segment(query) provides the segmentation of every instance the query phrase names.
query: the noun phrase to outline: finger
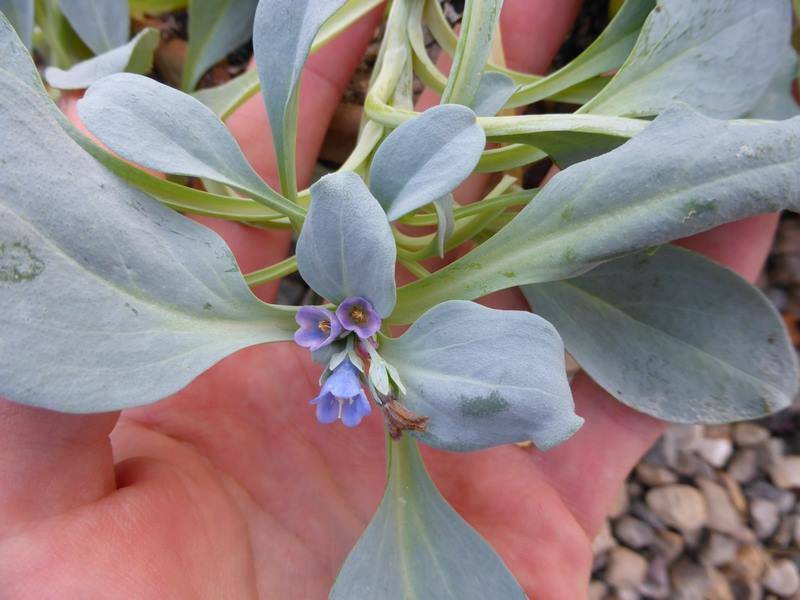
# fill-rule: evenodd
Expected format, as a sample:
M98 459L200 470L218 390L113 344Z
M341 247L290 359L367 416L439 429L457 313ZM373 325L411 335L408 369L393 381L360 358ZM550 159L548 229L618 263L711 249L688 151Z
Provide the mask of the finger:
M577 375L572 385L576 406L576 412L585 419L585 424L574 437L561 446L545 453L534 453L533 458L552 483L569 501L576 518L591 536L597 532L619 487L635 464L666 428L667 424L624 406L603 390L584 373ZM763 215L724 225L699 235L679 241L681 245L703 253L738 272L752 282L757 278L767 257L777 222L777 214Z
M0 537L13 534L17 529L27 523L61 513L103 497L115 488L112 453L108 437L117 420L118 412L88 416L63 414L16 404L0 398Z

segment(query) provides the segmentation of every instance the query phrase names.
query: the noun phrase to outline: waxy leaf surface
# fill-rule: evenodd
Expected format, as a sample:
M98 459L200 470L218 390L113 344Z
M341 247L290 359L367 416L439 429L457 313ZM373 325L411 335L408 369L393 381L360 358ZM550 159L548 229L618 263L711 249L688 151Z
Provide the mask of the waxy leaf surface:
M250 166L228 129L210 109L191 96L145 77L129 74L118 74L103 79L92 85L78 105L79 114L87 128L101 141L116 153L126 159L146 167L167 173L208 178L256 194L268 194L272 191Z
M96 54L102 54L125 44L128 40L130 32L130 21L128 4L127 0L60 0L60 9L82 41Z
M417 118L407 121L390 133L375 153L369 173L369 188L386 211L390 220L394 220L444 196L456 188L472 171L479 160L485 144L485 137L482 129L477 123L476 116L469 108L458 105L440 105L426 111Z
M34 24L34 0L0 0L0 12L4 14L16 31L26 48L30 49L32 42L32 35Z
M226 245L214 232L166 208L118 179L82 150L61 128L55 108L36 79L35 65L23 60L24 46L17 40L14 54L5 54L6 48L14 47L13 30L0 18L0 47L5 51L0 73L0 127L6 139L0 152L0 260L0 395L18 402L68 412L99 412L150 403L177 391L214 363L242 347L263 342L291 339L295 326L292 313L264 304L251 294Z
M183 73L182 88L190 92L195 87L202 76L209 68L250 39L253 33L253 22L258 0L190 0L188 8L189 20L189 44Z
M394 276L396 247L389 223L382 208L358 175L347 171L324 176L311 187L311 205L297 243L296 253L299 271L302 277L315 292L336 304L349 297L359 296L368 299L382 318L388 317L394 307L396 298Z
M531 440L541 449L546 450L566 440L581 426L583 419L576 415L566 375L563 344L555 328L542 318L527 312L491 309L472 302L449 301L436 306L421 317L400 338L383 340L379 350L386 360L397 368L407 391L399 400L415 413L429 417L427 431L416 435L427 444L447 450L466 451Z
M640 253L609 262L581 276L562 281L525 286L521 289L537 312L554 324L565 341L566 347L591 377L620 401L640 411L665 420L695 423L716 423L759 418L789 405L797 390L798 375L795 354L781 318L767 298L735 273L688 250L666 245L651 253Z
M406 436L398 442L390 444L389 473L385 493L377 512L343 565L329 596L330 600L376 599L421 600L431 598L439 600L464 600L496 598L506 600L524 600L526 595L497 554L475 530L458 515L441 496L428 475L414 442Z
M294 0L260 0L256 12L253 37L253 46L263 94L269 118L278 163L282 171L282 185L286 185L283 178L294 174L287 171L294 161L294 130L296 122L296 103L301 73L315 37L326 21L345 4L346 0L308 0L301 2Z
M753 109L748 114L748 118L778 120L784 120L800 114L800 106L793 96L793 89L795 80L798 76L798 55L792 46L786 46L781 66L766 91Z
M514 92L516 85L514 81L505 74L495 71L486 71L482 75L478 89L474 97L470 107L477 116L494 116L501 110Z
M449 298L472 299L506 287L557 280L584 273L602 262L755 214L800 207L800 118L765 124L720 121L703 116L682 106L665 111L642 133L615 150L562 171L501 231L464 257L426 278L400 289L397 320L409 320L437 302Z
M772 80L780 65L791 31L791 8L788 0L719 0L712 2L693 0L661 0L650 14L630 55L613 79L596 97L581 108L581 112L612 115L647 116L658 114L676 100L684 102L710 116L729 118L742 116L753 108Z
M122 72L142 74L149 72L152 66L154 52L159 42L160 34L156 29L145 28L136 35L131 41L124 45L77 64L67 70L63 70L56 67L49 67L44 71L47 82L53 87L64 90L75 90L87 88L95 82L107 76Z

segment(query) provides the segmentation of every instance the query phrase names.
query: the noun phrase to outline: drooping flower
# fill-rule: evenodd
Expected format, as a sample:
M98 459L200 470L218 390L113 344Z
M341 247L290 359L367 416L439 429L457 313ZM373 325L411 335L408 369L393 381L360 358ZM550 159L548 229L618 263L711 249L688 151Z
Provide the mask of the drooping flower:
M371 413L371 406L362 388L358 371L348 358L337 366L323 384L320 395L309 402L316 405L316 417L322 423L332 423L339 418L345 426L354 427L361 423L362 418Z
M294 340L299 345L315 351L334 342L342 334L342 326L334 313L324 308L317 306L302 306L296 314L296 322L301 326L294 335Z
M368 299L358 296L348 298L342 302L336 310L336 316L344 329L355 332L362 339L366 339L372 336L380 329L381 323L381 319Z

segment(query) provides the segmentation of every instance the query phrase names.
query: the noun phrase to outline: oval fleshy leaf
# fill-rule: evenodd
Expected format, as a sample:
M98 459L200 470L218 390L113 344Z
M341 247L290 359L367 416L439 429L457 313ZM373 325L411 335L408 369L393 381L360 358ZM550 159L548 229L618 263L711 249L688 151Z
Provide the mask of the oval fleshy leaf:
M514 92L516 85L512 79L505 74L495 71L487 71L482 74L479 86L470 107L477 116L494 116L501 110Z
M798 376L796 355L779 314L762 294L735 273L688 250L666 245L652 253L635 254L603 265L582 276L557 282L522 287L533 308L557 327L569 351L593 379L622 402L635 409L664 420L695 423L719 423L759 418L788 406L798 390Z
M603 262L752 215L788 208L800 209L800 117L773 123L724 122L706 117L680 105L663 113L642 133L620 147L604 155L574 165L556 175L508 225L476 249L427 278L401 288L394 322L409 322L419 313L440 301L452 298L472 299L510 286L558 280L582 274Z
M270 124L276 155L281 176L281 185L284 195L291 196L296 186L295 177L295 135L298 89L301 73L315 37L326 21L345 4L345 0L260 0L255 18L253 41L254 52Z
M188 4L189 25L188 50L183 67L182 88L188 91L193 90L202 76L209 68L250 39L253 34L253 22L258 0L190 0Z
M466 451L530 440L544 451L566 440L581 426L583 419L576 415L566 375L563 344L555 328L545 320L528 312L491 309L472 302L448 301L436 306L421 317L398 339L383 338L380 354L398 370L407 391L399 400L412 411L429 418L427 430L417 436L427 444L447 450Z
M369 178L370 189L386 211L390 220L395 220L451 192L470 174L477 164L485 145L485 136L482 129L477 123L475 113L465 106L451 104L437 106L426 111L417 118L407 121L390 133L375 153L370 169Z
M753 109L779 69L785 46L789 43L792 19L790 2L783 0L719 0L713 3L694 0L661 0L650 14L630 55L609 84L594 98L582 107L579 111L610 115L647 116L659 114L676 100L684 102L710 116L729 118L738 117Z
M45 74L48 84L56 88L64 90L76 90L86 88L104 77L121 72L144 74L152 70L153 54L159 42L160 34L156 29L145 28L136 35L131 41L124 45L77 64L67 70L63 70L56 67L47 67Z
M359 176L349 172L340 172L323 177L311 187L311 206L297 242L296 250L299 273L315 292L337 304L348 297L358 296L368 299L383 319L391 313L395 305L396 293L394 277L396 246L386 215Z
M32 35L34 24L34 0L0 0L0 13L3 13L16 31L19 37L27 49L32 48Z
M524 600L526 595L500 558L482 537L452 509L435 487L428 474L413 440L406 436L398 442L389 444L389 473L386 489L378 510L341 569L329 596L330 600L434 598L438 600L456 600L496 598L506 600Z
M60 127L56 109L42 90L30 85L31 76L20 60L16 73L0 68L0 126L6 141L0 149L0 256L0 394L18 402L66 412L100 412L150 403L177 391L217 361L243 347L263 342L291 339L295 327L292 312L262 303L251 294L227 246L214 232L183 217L123 183L77 146ZM8 40L0 27L0 45L5 47Z
M99 55L126 44L130 33L130 20L127 0L60 0L60 9L80 38L95 54Z
M113 151L126 159L146 167L167 173L207 178L259 195L272 194L271 190L252 168L227 128L209 108L191 96L145 77L129 74L116 74L101 80L92 85L78 105L79 114L89 131Z

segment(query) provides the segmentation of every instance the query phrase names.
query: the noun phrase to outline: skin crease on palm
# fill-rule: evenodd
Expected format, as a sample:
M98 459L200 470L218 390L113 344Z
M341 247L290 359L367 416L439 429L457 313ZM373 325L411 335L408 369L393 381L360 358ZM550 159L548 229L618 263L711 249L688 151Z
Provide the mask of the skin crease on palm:
M377 410L356 429L318 424L307 401L317 394L319 369L304 350L287 343L250 348L222 361L180 393L154 405L122 413L86 416L57 414L0 400L0 596L5 599L93 598L180 599L211 598L324 599L340 566L375 511L386 479L382 421ZM573 382L577 411L587 422L570 441L546 453L511 446L463 455L422 449L427 466L445 497L494 547L533 599L577 599L585 597L591 562L590 541L599 528L612 497L630 469L663 430L663 424L620 405L581 374ZM329 120L381 14L375 11L310 59L302 84L298 153L300 184L307 184ZM511 67L532 72L544 72L580 9L573 0L506 0L501 19L507 61ZM685 245L725 263L753 280L762 267L777 221L773 214L726 226L686 241ZM270 264L286 256L287 235L203 219L227 240L245 272ZM229 120L229 125L255 168L276 186L268 126L261 98L256 96ZM516 292L509 291L494 295L486 302L498 308L526 308ZM265 300L274 299L276 285L265 285L256 291ZM74 118L73 98L62 106ZM486 182L470 181L470 191Z

